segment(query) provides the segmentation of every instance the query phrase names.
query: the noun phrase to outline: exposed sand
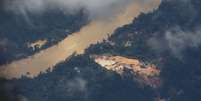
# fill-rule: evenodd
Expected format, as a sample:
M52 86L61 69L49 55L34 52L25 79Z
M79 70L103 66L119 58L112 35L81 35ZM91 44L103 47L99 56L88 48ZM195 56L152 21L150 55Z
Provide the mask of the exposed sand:
M78 54L82 54L86 48L88 48L90 44L94 44L101 41L111 35L115 29L124 25L132 22L135 16L136 17L142 12L148 12L154 9L155 8L157 8L160 3L160 0L150 0L149 3L135 2L131 3L125 10L124 12L120 12L113 20L104 21L100 20L95 20L81 29L80 32L78 32L74 33L63 40L56 45L49 48L41 51L32 56L30 56L27 58L19 60L14 61L11 63L6 65L0 66L0 77L2 77L8 79L17 78L21 78L21 76L33 77L37 77L42 71L44 73L48 68L53 69L55 65L63 61L75 52Z
M47 40L39 40L37 41L32 43L28 43L28 47L33 49L34 52L35 48L39 48L39 49L43 47L47 42Z
M159 69L154 65L152 64L146 65L142 62L136 59L132 59L120 56L115 56L99 55L95 55L91 57L93 57L95 62L104 68L108 70L113 71L123 76L124 74L128 73L128 69L132 75L135 79L133 80L137 80L139 83L148 85L152 87L157 88L159 87L161 83L160 74L160 69Z

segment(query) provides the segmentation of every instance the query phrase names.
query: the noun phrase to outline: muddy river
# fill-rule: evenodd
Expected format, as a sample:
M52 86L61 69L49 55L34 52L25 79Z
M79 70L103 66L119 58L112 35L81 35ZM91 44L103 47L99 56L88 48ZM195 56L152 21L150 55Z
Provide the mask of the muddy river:
M26 58L14 61L9 64L4 65L0 67L0 77L2 77L8 79L16 78L18 79L22 77L20 76L25 76L33 78L33 77L37 77L40 73L45 73L45 72L48 68L53 69L55 65L66 60L67 58L75 52L78 54L83 54L85 49L89 47L92 44L96 44L94 43L100 42L104 39L105 39L113 33L117 28L127 24L131 23L135 17L136 17L142 12L147 12L151 11L155 8L157 8L160 3L160 0L151 0L147 3L138 2L134 2L130 4L125 8L123 12L121 12L115 16L111 21L111 19L106 21L100 20L95 20L91 21L88 25L84 26L79 32L74 33L71 35L67 37L62 41L58 43L58 44L46 49Z

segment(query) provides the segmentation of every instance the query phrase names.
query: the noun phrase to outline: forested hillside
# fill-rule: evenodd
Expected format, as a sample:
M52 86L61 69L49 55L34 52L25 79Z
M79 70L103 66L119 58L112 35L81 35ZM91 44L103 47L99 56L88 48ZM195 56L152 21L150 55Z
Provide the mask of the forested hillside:
M104 42L92 45L87 49L85 54L77 56L73 55L64 62L57 65L55 69L39 76L36 78L32 79L24 77L23 79L8 81L9 86L5 81L5 85L12 89L7 90L7 95L15 95L19 99L26 99L36 101L42 100L43 101L87 101L129 101L133 100L140 101L199 101L201 98L201 63L200 65L201 57L201 34L200 30L201 18L201 0L163 0L159 8L154 11L147 14L142 14L138 17L130 24L118 28L115 32L109 39L104 41ZM122 77L115 72L106 70L92 60L91 55L97 55L101 54L117 55L132 58L136 58L140 60L155 64L161 71L161 75L162 85L158 88L155 89L148 86L141 86L135 81L131 80L129 73L124 77Z

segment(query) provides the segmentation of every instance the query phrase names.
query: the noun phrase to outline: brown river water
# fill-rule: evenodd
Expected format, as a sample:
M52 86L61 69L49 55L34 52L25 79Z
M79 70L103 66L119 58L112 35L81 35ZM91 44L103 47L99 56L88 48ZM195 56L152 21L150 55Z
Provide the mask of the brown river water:
M91 21L88 25L84 26L79 32L74 33L71 35L67 37L62 41L58 43L58 44L51 47L43 50L33 55L26 58L14 61L9 64L4 65L0 66L0 77L7 79L12 79L14 78L19 79L23 76L26 76L32 78L37 77L40 73L44 73L48 69L53 69L55 65L66 60L69 56L76 52L76 54L83 54L85 49L89 47L92 44L103 41L103 39L107 39L107 37L111 35L117 28L127 24L131 23L135 17L136 17L142 12L147 12L152 11L152 10L157 8L160 3L160 0L151 0L147 3L139 2L136 1L130 4L125 8L123 12L121 12L115 16L111 21L111 19L106 21L100 20L95 20Z

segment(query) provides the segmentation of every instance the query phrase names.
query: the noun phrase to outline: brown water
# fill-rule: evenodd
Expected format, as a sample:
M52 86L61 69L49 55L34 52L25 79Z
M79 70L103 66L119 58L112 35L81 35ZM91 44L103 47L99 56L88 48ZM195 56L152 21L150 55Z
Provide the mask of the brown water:
M119 27L123 26L123 25L131 23L134 18L134 17L138 16L141 12L147 12L152 10L157 7L160 3L160 0L150 0L149 3L135 2L131 3L123 12L121 12L112 20L102 21L104 20L95 20L93 21L89 24L85 26L78 32L74 33L63 40L56 45L49 48L41 51L32 56L30 56L27 58L19 60L14 61L11 63L0 67L0 77L2 77L8 79L17 78L21 78L21 76L25 76L33 78L33 77L37 77L41 72L44 73L48 68L53 69L55 65L61 62L62 62L75 52L78 54L83 54L85 49L89 47L90 44L94 44L98 42L100 42L104 39L105 39L110 35Z

